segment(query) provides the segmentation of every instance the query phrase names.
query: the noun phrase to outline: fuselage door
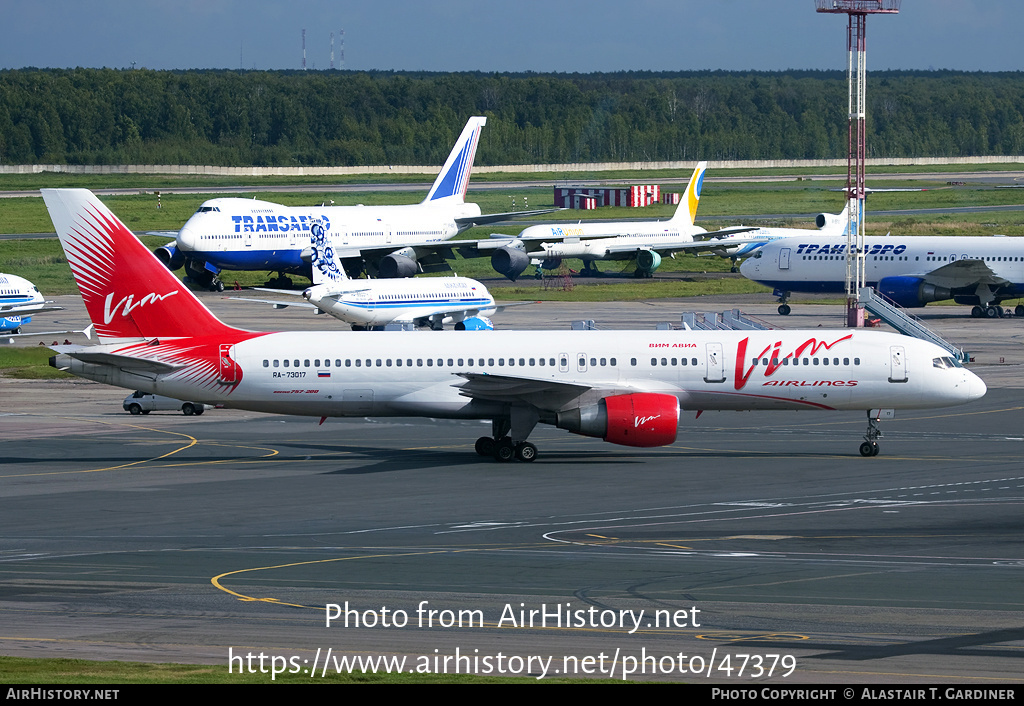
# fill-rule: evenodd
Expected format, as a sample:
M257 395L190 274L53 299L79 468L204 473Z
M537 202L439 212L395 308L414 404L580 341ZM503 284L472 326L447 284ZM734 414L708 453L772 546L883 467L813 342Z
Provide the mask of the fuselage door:
M790 260L791 248L781 248L779 256L779 270L788 270L790 267Z
M889 382L896 383L908 382L905 356L905 350L903 346L890 346L890 362L891 368Z
M232 352L233 344L220 344L219 349L219 360L218 367L219 377L218 381L220 384L231 385L237 384L241 378L241 371L239 365L232 359Z
M721 343L706 343L706 374L704 381L710 383L720 383L725 382L725 368L723 347Z

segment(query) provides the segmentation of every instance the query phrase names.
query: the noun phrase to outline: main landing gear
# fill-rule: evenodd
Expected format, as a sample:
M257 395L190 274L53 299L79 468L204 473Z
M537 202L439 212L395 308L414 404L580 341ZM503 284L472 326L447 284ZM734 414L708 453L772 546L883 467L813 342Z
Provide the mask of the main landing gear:
M861 444L859 449L862 456L867 457L877 456L880 450L877 441L882 435L879 425L879 419L871 415L871 410L868 410L868 426L864 437L865 441Z
M974 318L1002 318L1011 316L1010 309L1004 309L1000 304L991 304L986 306L974 305L970 314ZM1024 305L1018 303L1013 310L1012 315L1018 317L1024 317Z
M538 451L535 445L526 441L515 443L507 436L497 439L487 436L478 438L474 447L478 455L492 457L501 462L509 462L515 459L524 462L532 462L536 459Z
M492 420L492 436L481 436L475 443L475 452L481 456L489 456L500 462L509 462L514 459L529 463L536 459L538 451L536 446L525 440L537 422L537 415L531 410L513 408L510 418L501 418ZM522 439L517 442L514 437Z

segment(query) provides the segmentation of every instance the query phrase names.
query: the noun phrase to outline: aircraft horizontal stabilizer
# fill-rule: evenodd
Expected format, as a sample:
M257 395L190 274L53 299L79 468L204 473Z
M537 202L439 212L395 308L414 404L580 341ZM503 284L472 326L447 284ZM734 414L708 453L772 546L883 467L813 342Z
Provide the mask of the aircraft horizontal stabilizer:
M115 366L131 372L168 373L185 368L187 364L173 364L151 359L94 351L90 348L75 347L71 349L63 346L57 346L52 349L86 363Z

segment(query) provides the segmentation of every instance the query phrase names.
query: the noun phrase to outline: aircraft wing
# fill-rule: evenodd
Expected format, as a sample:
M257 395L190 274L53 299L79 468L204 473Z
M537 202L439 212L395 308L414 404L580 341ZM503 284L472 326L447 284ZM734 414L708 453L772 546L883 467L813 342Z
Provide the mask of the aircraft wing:
M244 301L271 305L276 309L284 309L290 307L300 307L318 309L315 305L304 302L295 302L279 300L265 300L253 298L239 297L229 297L233 300Z
M556 410L592 389L589 385L503 375L491 375L484 373L457 373L467 381L458 385L460 395L474 399L511 403L523 403L530 404L542 409Z
M45 304L52 304L52 302L44 302L46 303L0 305L0 317L15 316L29 316L35 314L56 311L61 311L65 307L55 306L45 306Z
M517 218L546 214L566 209L558 208L551 208L549 209L544 209L491 214L483 214L479 216L456 218L455 221L460 229L510 220Z
M719 240L712 239L692 242L659 243L651 247L639 247L639 249L652 250L662 254L668 254L676 252L700 252L721 250L721 249L750 243L763 242L751 239ZM634 244L611 245L607 249L608 254L618 254L634 252L638 249L638 245Z
M359 258L371 264L371 272L377 269L381 260L391 254L403 254L412 249L415 253L415 259L424 272L428 273L450 271L451 268L446 261L455 259L454 249L461 241L426 241L415 243L402 243L369 247L334 245L334 251L341 260Z
M496 375L484 373L456 373L467 381L457 385L460 395L474 399L513 404L530 405L542 410L559 411L588 393L601 397L613 394L624 394L647 391L635 386L613 383L592 385L526 377L513 375Z
M699 236L704 240L711 240L730 236L742 233L754 231L760 229L757 227L738 226L736 227L726 228L711 232L708 232Z
M540 304L543 302L539 301L524 301L522 302L516 302L508 303L500 305L496 305L495 310L497 314L509 308L527 305Z
M1010 281L996 275L984 261L975 259L965 259L948 263L921 276L924 281L930 284L951 289L955 289L978 285L987 285L995 287L1008 285Z

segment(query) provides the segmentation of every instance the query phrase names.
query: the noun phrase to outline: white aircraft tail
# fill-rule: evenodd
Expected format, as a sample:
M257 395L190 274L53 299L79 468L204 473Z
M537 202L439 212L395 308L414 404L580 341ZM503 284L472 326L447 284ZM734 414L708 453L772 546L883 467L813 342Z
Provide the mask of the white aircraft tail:
M319 219L313 219L310 227L311 237L311 248L312 280L314 285L335 282L341 282L348 280L341 263L329 241L327 231Z
M486 123L486 117L475 116L470 118L423 202L424 204L446 199L454 200L458 203L463 203L475 157L481 129Z
M42 195L101 344L129 340L198 337L204 336L236 339L241 332L221 322L144 246L94 194L84 189L42 189Z
M697 166L693 173L683 196L671 221L679 224L685 228L693 228L700 196L704 175L707 168L707 161L701 161Z

